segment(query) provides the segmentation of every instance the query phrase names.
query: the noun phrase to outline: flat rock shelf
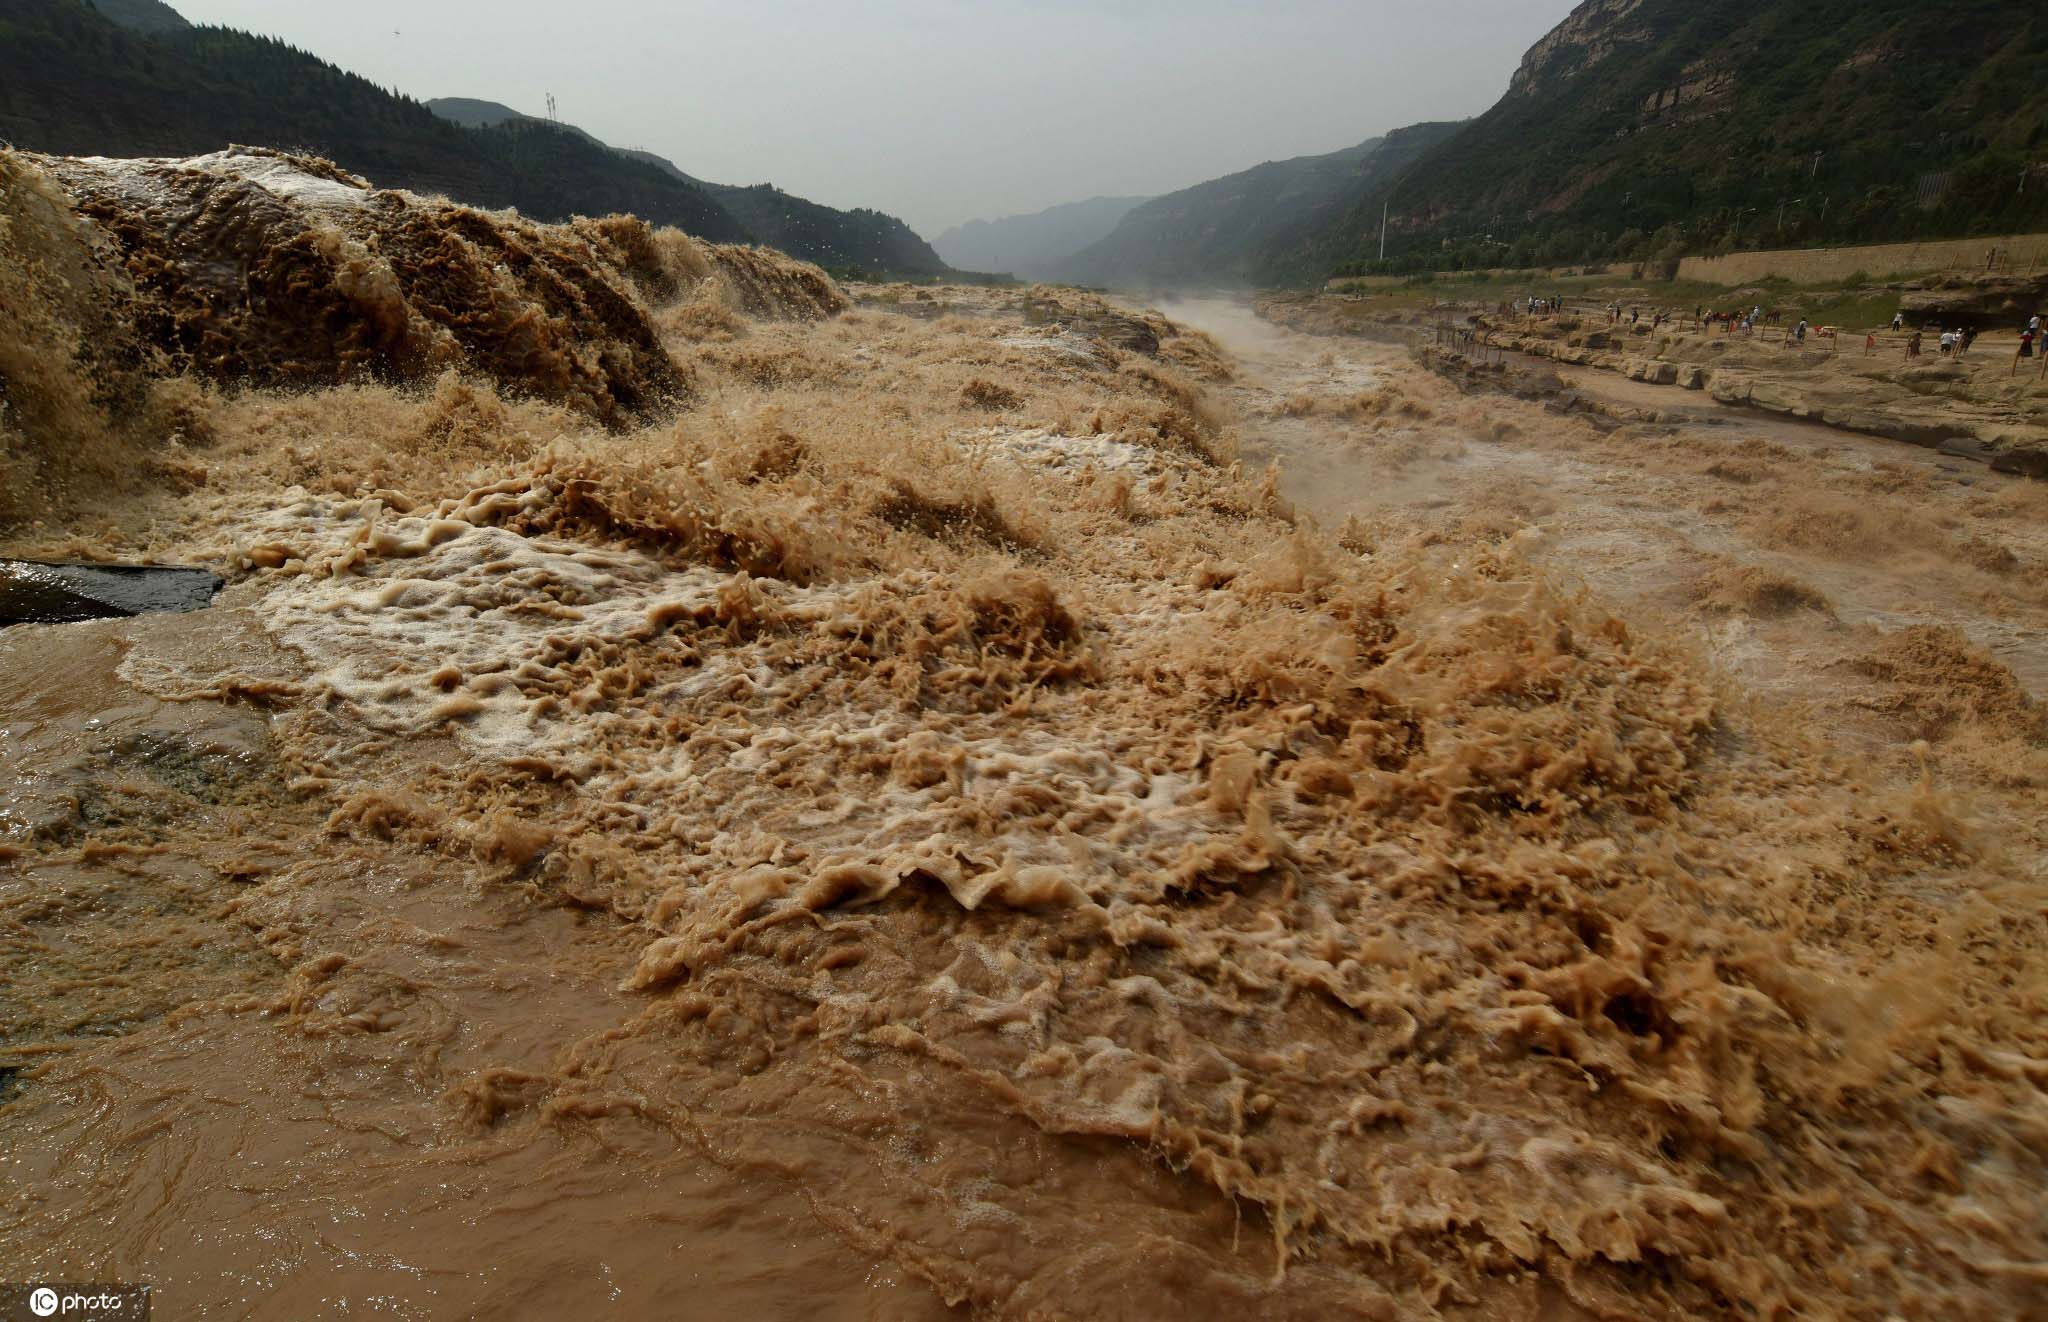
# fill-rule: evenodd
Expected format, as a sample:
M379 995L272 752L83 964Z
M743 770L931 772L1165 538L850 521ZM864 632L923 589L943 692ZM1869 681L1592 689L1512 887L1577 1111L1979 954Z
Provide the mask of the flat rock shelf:
M207 608L224 581L208 570L186 567L50 563L0 558L0 627L23 623L58 623L166 612L185 612Z

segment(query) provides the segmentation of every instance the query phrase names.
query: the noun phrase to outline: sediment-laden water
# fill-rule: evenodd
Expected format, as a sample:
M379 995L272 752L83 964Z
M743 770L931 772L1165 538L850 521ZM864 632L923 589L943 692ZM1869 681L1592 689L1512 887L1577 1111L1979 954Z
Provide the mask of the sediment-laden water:
M867 290L858 307L808 268L612 222L557 230L372 192L301 161L103 166L10 156L9 277L26 290L30 241L104 283L121 337L88 337L63 296L1 313L74 329L29 370L7 358L8 555L178 558L234 580L209 611L0 632L1 1275L153 1281L166 1314L230 1317L552 1315L1621 1317L2027 1315L2047 1290L2042 942L2041 489L1716 419L1621 431L1445 385L1390 348L1252 329L1215 304L1144 313L1067 292ZM384 307L455 337L447 356L322 359L266 375L292 302L209 305L222 356L192 350L183 259L121 184L142 176L164 197L231 195ZM427 249L498 290L472 305L414 269ZM461 339L483 324L557 328L523 346Z

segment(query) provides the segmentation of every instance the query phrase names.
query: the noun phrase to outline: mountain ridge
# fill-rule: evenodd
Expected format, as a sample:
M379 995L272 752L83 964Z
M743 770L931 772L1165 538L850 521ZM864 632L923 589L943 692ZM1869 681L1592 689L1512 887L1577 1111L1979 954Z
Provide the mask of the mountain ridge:
M132 31L147 33L182 31L193 26L180 13L161 0L91 0L92 6L111 21Z
M652 153L617 151L580 130L512 112L497 122L465 125L279 40L221 27L193 26L159 0L9 0L0 13L0 142L61 155L189 157L245 143L322 156L383 186L448 197L484 209L513 208L538 221L563 221L579 214L629 213L713 242L761 242L833 269L921 279L951 274L945 263L901 221L874 211L838 211L763 185L734 187L699 181Z
M1111 234L1058 265L1060 278L1091 285L1143 286L1199 283L1223 286L1246 286L1274 282L1277 272L1299 264L1298 255L1314 234L1348 209L1385 176L1408 165L1420 145L1428 145L1457 125L1416 125L1335 152L1270 161L1160 196L1130 211Z
M623 160L571 136L516 124L472 131L443 120L421 104L277 40L219 27L189 27L144 33L119 24L82 0L11 0L0 14L0 137L18 147L67 155L192 157L236 144L275 146L322 156L383 186L445 196L483 208L515 207L536 220L564 220L575 214L627 213L716 242L747 241L752 235L715 198L642 163Z
M791 194L770 184L734 185L714 183L688 174L666 158L650 151L614 147L577 126L539 119L501 103L473 98L432 98L423 103L434 113L471 128L495 128L512 121L550 125L627 159L648 165L709 194L764 244L831 269L917 277L949 274L952 266L900 219L875 210L834 208Z
M1707 7L1685 0L1586 0L1528 51L1498 103L1362 204L1376 224L1362 228L1356 206L1305 245L1341 273L1467 267L1555 265L1588 260L1670 260L1678 254L2014 232L2048 224L2048 102L2038 94L2040 70L2048 67L2048 18L2023 0L1961 0L1934 8L1906 0L1724 0ZM1377 262L1377 207L1390 203L1389 263Z

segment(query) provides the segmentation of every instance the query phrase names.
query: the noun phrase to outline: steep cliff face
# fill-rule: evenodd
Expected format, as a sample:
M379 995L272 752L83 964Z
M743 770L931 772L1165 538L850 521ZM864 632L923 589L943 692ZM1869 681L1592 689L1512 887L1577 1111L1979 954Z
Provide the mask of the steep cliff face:
M1629 79L1636 71L1628 66L1655 57L1675 33L1674 10L1649 0L1587 0L1528 51L1510 82L1508 97L1539 98L1562 92L1575 80ZM1710 106L1724 104L1737 86L1737 70L1724 60L1702 57L1670 73L1635 104L1638 114L1646 120L1683 109L1689 117ZM1599 96L1598 86L1585 89L1585 95Z
M1532 94L1548 89L1555 80L1568 79L1590 70L1617 53L1644 46L1651 38L1648 31L1629 22L1642 8L1645 0L1587 0L1531 49L1511 79L1510 94Z

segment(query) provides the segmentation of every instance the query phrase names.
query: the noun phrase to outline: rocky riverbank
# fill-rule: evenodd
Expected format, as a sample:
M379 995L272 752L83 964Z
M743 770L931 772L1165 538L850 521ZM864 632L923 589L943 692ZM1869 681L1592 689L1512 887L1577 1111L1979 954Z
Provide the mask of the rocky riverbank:
M1262 300L1260 313L1284 325L1309 331L1384 334L1387 327L1403 327L1434 336L1446 331L1469 333L1477 346L1543 358L1564 365L1616 372L1633 380L1706 393L1718 401L1920 446L1967 454L2001 471L2048 479L2048 388L2032 358L2014 366L2012 342L1985 338L1967 357L1939 357L1933 335L1925 336L1921 358L1908 360L1903 336L1883 335L1869 348L1862 333L1810 334L1804 346L1788 346L1783 328L1762 327L1753 335L1652 325L1648 316L1633 326L1590 312L1531 318L1452 305L1373 312L1366 304L1323 296Z

